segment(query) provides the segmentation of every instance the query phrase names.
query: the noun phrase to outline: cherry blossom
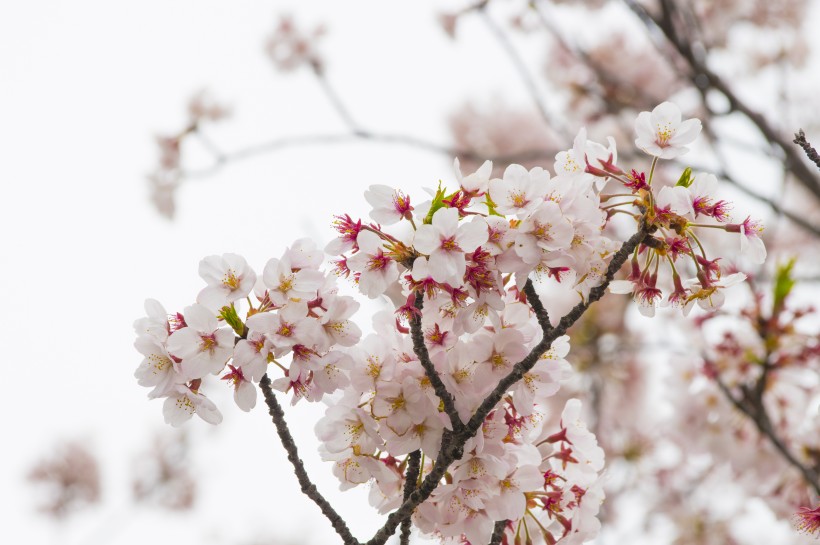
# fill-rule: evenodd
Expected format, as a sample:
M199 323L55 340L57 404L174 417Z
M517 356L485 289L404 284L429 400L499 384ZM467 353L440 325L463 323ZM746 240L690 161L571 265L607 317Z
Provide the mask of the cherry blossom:
M201 291L197 297L197 302L215 310L245 297L250 293L256 281L256 274L248 265L245 259L239 255L228 253L221 256L214 255L204 258L199 265L199 274L209 285Z
M178 385L166 399L163 406L163 413L165 422L173 426L178 427L196 414L205 421L211 424L219 424L222 420L222 416L215 404L202 394L188 386Z
M505 215L513 214L522 219L532 212L543 200L550 177L549 172L537 166L529 171L520 165L513 164L506 168L502 179L494 179L489 181L489 193L497 212Z
M636 146L649 154L662 159L672 159L688 152L688 146L695 141L701 130L701 122L697 119L681 120L681 112L676 104L669 102L664 102L656 107L651 112L640 112L635 124L635 130L637 137L635 141Z
M370 213L371 218L382 225L391 225L396 223L405 218L412 218L411 212L413 208L410 204L410 199L400 191L385 185L372 185L364 194L365 199L373 208Z
M187 379L197 379L212 373L217 373L221 371L228 359L232 356L234 343L232 332L226 328L220 328L216 316L203 305L197 304L185 308L184 315L187 326L172 333L168 339L167 349L171 355L181 359L180 372Z
M347 260L348 267L353 271L359 273L358 285L363 294L371 298L377 297L383 294L389 285L397 279L399 274L396 262L385 253L382 241L377 235L369 231L362 231L357 238L357 243L359 251Z
M413 243L417 250L429 256L430 276L438 282L446 282L450 281L459 285L466 268L466 262L464 254L472 252L479 246L487 241L488 235L486 224L483 219L476 217L459 225L459 219L458 210L451 208L444 208L437 211L433 216L431 224L421 225L415 233Z
M364 192L374 224L341 213L332 221L337 238L325 247L330 263L310 239L298 239L278 257L267 260L260 281L244 259L234 254L205 257L199 271L207 286L183 313L168 314L156 300L145 301L146 316L135 322L136 348L143 358L135 373L139 385L150 388L149 398L164 398L164 419L175 427L195 415L217 424L222 415L203 392L208 374L220 375L241 411L250 411L257 402L256 383L262 388L281 437L284 424L275 407L279 397L327 404L315 428L321 454L343 489L369 484L371 504L382 514L400 507L408 487L435 472L440 481L409 505L410 519L423 535L472 544L487 543L498 521L506 544L535 539L546 544L582 544L598 536L605 453L583 419L581 401L569 398L559 416L562 388L580 383L566 358L571 346L565 331L605 292L631 294L641 313L650 317L664 304L687 314L695 303L710 312L722 307L725 289L744 280L701 232L741 234L741 250L756 262L766 257L758 220L726 223L731 205L717 197L717 178L707 173L673 172L677 185L658 188L656 177L659 161L685 154L700 132L699 120L682 120L678 107L668 102L638 116L636 145L653 157L621 168L613 138L605 146L588 140L585 128L578 132L571 149L556 155L554 176L541 167L508 166L501 179L490 179L493 164L487 160L473 174L463 175L455 159L456 189L439 186L425 203L399 188L373 184ZM714 375L735 364L730 351L756 356L736 336L704 354L704 368ZM344 283L386 308L373 315L373 333L362 338L358 298L340 294ZM740 388L764 373L727 373L726 388ZM780 405L769 402L779 424L800 421ZM635 234L622 244L617 235L621 221L634 223ZM800 389L777 385L781 399L800 398ZM812 521L813 512L804 509L801 520ZM411 475L414 462L421 474Z

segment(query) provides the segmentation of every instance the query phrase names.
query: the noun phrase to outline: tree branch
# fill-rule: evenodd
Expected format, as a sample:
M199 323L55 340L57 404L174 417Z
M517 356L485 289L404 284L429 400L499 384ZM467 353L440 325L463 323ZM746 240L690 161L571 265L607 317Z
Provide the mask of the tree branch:
M793 467L799 471L807 485L814 489L816 494L820 496L820 475L812 468L806 466L797 460L773 429L768 415L762 402L762 398L754 399L748 396L750 390L744 389L744 397L740 399L736 398L729 388L717 375L715 380L719 388L728 401L738 410L745 415L753 422L760 433L765 436L786 461Z
M489 545L500 545L507 524L507 520L503 520L495 522L494 529Z
M798 133L796 133L793 142L801 147L804 151L807 157L820 169L820 155L817 151L807 140L803 130L799 129Z
M486 10L486 2L481 2L474 8L504 50L520 77L537 108L545 125L563 137L568 137L567 131L552 117L542 98L542 94L538 89L534 79L524 61L516 50L509 38L490 16Z
M294 468L302 492L309 498L317 504L322 512L342 539L345 545L360 545L359 541L353 536L342 518L322 495L311 481L299 456L295 443L286 423L283 411L275 397L271 387L271 381L266 374L259 383L271 416L282 444L287 452L288 458Z
M199 169L181 170L181 176L189 179L206 177L213 175L226 165L293 148L321 145L337 145L364 141L368 142L403 146L449 157L458 157L463 160L482 162L487 159L499 164L509 164L544 159L552 159L559 150L535 149L508 154L488 156L477 151L452 147L404 134L394 133L382 133L360 128L355 132L345 133L331 133L281 137L233 151L214 155L214 162L209 166Z
M420 470L420 465L421 451L417 450L412 452L408 455L405 481L405 485L402 498L406 501L412 492L415 490ZM411 525L411 520L409 516L408 518L401 522L400 545L409 545Z
M428 351L424 342L424 338L421 326L421 312L423 308L423 292L419 291L415 294L414 306L419 312L410 319L411 336L413 343L414 352L419 359L424 370L431 383L436 394L443 403L445 411L449 418L454 432L458 432L463 428L463 424L454 404L454 399L440 378L438 372L430 359Z

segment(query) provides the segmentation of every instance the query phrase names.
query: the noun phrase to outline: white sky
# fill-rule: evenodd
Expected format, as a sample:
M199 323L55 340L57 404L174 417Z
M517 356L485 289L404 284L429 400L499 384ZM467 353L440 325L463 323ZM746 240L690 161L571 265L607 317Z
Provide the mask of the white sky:
M104 520L112 524L95 542L122 545L152 542L242 544L257 537L292 536L295 543L335 543L333 531L312 503L301 494L263 407L243 415L219 386L210 388L226 419L217 429L195 420L190 426L196 470L202 475L200 501L193 512L182 517L128 508L128 478L133 457L145 448L155 429L163 429L160 401L149 402L132 375L141 358L133 348L132 321L141 316L145 297L158 298L170 312L192 303L201 285L196 266L203 256L237 251L259 270L298 236L312 236L323 243L331 237L329 222L334 213L366 214L362 192L373 182L418 189L452 179L450 160L407 148L368 144L293 149L226 168L218 175L186 184L178 194L178 216L172 223L162 219L149 204L144 176L157 160L153 134L177 130L184 123L187 97L203 87L233 107L234 116L210 133L226 151L277 136L344 131L343 126L307 73L279 75L264 56L263 46L280 12L292 10L300 23L326 22L330 30L321 47L328 57L328 74L356 118L368 129L403 132L446 144L444 116L467 95L478 97L501 95L529 101L504 56L481 25L464 25L455 44L434 23L436 0L398 4L375 1L221 2L210 0L145 0L138 2L36 0L0 3L0 231L2 238L0 341L4 390L0 403L4 431L0 456L0 542L84 545ZM105 478L103 505L59 528L34 513L34 499L23 475L61 439L85 439L101 460ZM328 466L319 462L312 428L322 408L300 406L289 421L316 483L362 539L382 524L360 490L341 494Z

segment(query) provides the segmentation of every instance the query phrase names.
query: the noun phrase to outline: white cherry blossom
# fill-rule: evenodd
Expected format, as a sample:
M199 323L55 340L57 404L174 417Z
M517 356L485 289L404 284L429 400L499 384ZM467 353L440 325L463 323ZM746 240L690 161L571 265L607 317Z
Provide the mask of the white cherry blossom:
M234 302L247 296L253 288L257 278L256 274L248 265L244 258L236 254L226 253L221 256L213 255L201 260L199 266L199 274L208 285L197 295L197 302L217 311L224 306Z
M496 211L504 215L513 214L522 219L532 212L542 202L547 191L547 185L550 179L549 172L539 167L535 167L529 171L521 165L514 164L507 167L501 179L494 179L489 181L489 193L495 206Z
M471 252L487 241L488 235L486 221L475 215L472 220L459 223L459 214L457 209L451 208L441 208L433 215L432 223L419 226L414 237L413 244L417 251L429 255L429 268L431 277L438 282L452 282L456 285L460 285L466 268L465 252Z
M369 231L363 231L358 234L357 241L359 251L347 260L347 264L350 270L360 274L358 284L359 288L363 294L370 298L375 298L383 294L389 285L393 283L398 277L398 267L395 261L385 254L382 240L375 234Z
M689 152L688 146L696 140L701 130L701 123L699 119L694 118L681 121L681 112L678 106L670 102L664 102L656 107L651 112L640 112L635 124L635 130L637 137L635 141L636 146L649 154L662 159L671 159Z
M220 328L217 318L206 306L196 304L185 308L184 315L187 326L172 333L168 339L167 347L170 354L182 360L180 364L180 373L188 380L197 379L212 373L219 373L233 353L234 341L234 336L230 328Z
M184 385L177 385L171 393L165 400L163 407L163 413L166 424L178 427L196 414L206 422L216 425L222 421L222 416L214 403L202 394Z

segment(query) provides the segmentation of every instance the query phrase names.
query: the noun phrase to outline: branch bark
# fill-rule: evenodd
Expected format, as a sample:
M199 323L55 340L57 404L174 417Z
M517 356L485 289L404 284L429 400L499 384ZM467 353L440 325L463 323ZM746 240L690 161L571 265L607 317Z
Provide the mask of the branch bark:
M322 495L311 481L299 456L297 448L287 425L282 408L276 399L271 387L271 381L266 374L259 383L264 395L264 397L281 442L287 453L288 459L293 466L302 492L317 505L346 545L360 545L359 541L353 536L342 518Z
M458 432L463 428L463 424L457 411L454 404L454 399L441 380L438 373L434 365L430 359L428 351L424 342L424 338L421 326L421 312L423 308L423 291L418 291L415 296L414 305L418 312L411 318L410 322L411 336L413 343L414 352L419 359L423 368L433 387L436 394L443 403L445 411L449 418L454 432Z

